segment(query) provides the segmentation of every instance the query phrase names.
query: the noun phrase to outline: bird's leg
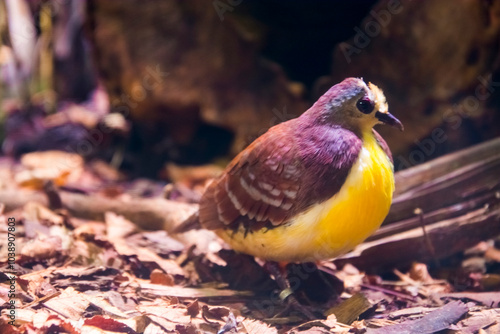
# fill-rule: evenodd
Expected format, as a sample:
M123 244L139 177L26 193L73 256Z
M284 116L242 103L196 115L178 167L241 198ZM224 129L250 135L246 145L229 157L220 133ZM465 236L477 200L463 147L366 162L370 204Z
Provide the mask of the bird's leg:
M309 320L314 320L318 318L303 305L299 303L295 296L290 284L286 277L286 273L282 273L282 269L277 262L269 261L265 261L265 268L274 278L276 282L281 290L279 296L282 301L287 303L288 306L305 315Z

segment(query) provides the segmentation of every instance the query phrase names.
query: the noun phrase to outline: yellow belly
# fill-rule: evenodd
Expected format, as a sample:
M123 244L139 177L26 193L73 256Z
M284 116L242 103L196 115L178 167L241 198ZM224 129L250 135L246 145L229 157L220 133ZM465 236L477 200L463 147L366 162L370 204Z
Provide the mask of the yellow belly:
M394 188L394 180L392 164L384 152L377 143L371 131L363 137L363 146L358 158L341 189L337 194L294 218L288 223L270 230L260 230L245 234L242 228L239 232L220 230L216 233L223 239L235 250L268 260L302 262L333 258L349 251L363 241L379 227L386 216L391 205Z

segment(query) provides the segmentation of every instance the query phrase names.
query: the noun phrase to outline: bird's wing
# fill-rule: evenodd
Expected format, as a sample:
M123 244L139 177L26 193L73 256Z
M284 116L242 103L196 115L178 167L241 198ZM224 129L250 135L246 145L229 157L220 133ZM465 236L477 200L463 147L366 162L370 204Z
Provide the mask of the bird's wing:
M320 128L309 129L291 134L287 126L277 126L258 139L245 150L239 154L227 168L225 173L209 185L200 202L199 216L202 226L209 229L217 229L226 227L237 228L241 223L248 230L254 230L264 227L270 228L285 223L292 217L304 211L314 204L319 203L331 197L339 191L358 155L362 145L361 140L353 133L342 128L333 129L329 127L324 131Z

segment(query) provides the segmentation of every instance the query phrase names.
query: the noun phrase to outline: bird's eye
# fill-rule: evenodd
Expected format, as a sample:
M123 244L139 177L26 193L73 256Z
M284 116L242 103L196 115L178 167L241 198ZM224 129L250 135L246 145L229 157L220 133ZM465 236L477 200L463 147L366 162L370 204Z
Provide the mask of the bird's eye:
M365 114L370 114L374 109L374 105L373 101L366 97L359 99L356 105L359 111Z

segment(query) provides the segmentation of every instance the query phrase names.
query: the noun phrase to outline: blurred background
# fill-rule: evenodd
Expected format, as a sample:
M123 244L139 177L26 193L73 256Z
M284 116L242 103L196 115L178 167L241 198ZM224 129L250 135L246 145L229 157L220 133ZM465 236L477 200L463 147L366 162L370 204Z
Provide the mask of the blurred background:
M387 96L390 111L405 124L405 133L379 127L392 149L397 171L500 135L500 0L443 0L439 1L379 0L338 1L220 0L47 0L1 0L0 7L0 111L2 155L16 158L33 151L60 150L78 154L89 160L103 161L131 176L170 179L172 170L164 166L200 165L217 162L222 165L271 126L299 115L332 85L350 76L362 77L382 88Z

